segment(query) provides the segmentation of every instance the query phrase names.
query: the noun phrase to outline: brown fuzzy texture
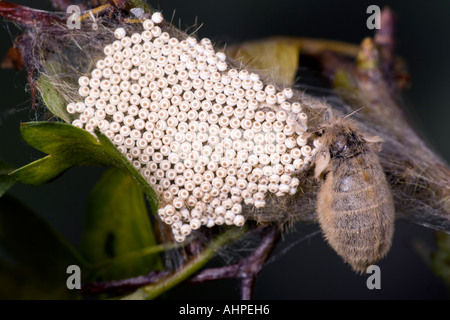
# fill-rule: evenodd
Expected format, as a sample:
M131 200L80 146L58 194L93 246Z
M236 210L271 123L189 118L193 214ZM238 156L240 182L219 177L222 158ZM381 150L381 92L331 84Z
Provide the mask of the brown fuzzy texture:
M375 138L366 138L350 121L343 119L332 120L323 130L323 138L325 146L316 161L316 177L324 180L318 195L317 206L317 211L319 222L325 237L333 249L357 272L365 272L367 267L382 258L390 249L394 231L395 211L391 191L388 185L374 146L379 140Z

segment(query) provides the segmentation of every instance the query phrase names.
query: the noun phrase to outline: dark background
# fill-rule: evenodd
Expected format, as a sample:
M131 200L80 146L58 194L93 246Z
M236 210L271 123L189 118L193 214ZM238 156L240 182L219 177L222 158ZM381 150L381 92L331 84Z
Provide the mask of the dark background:
M274 35L287 35L323 38L359 43L364 37L373 35L373 31L366 29L366 10L369 5L390 6L398 16L398 54L405 58L412 80L412 87L404 93L405 104L411 117L434 148L449 162L450 158L450 104L450 41L450 3L438 0L426 1L386 1L280 0L276 1L260 0L232 0L224 1L202 0L165 0L149 2L156 8L161 8L167 20L173 15L176 26L181 18L181 28L191 27L194 23L203 24L199 31L199 37L208 37L216 41L232 43ZM393 246L388 256L379 263L381 270L381 290L368 290L366 286L367 275L359 276L354 274L328 246L319 234L300 242L303 237L316 230L318 226L299 226L296 231L286 235L275 256L262 272L257 282L254 298L259 299L445 299L449 297L444 286L432 273L411 247L414 240L421 240L433 245L433 231L404 222L397 222ZM39 187L16 185L10 192L33 207L73 244L77 246L82 228L85 200L90 190L104 170L96 168L74 168L53 183ZM31 111L31 101L23 71L0 70L0 158L17 167L38 159L41 155L25 144L19 136L19 122L34 120L43 112ZM237 283L232 280L202 285L182 286L174 290L171 296L178 298L237 298ZM2 24L0 35L0 56L4 55L11 44L11 39L19 32L11 25ZM46 1L12 1L42 9L51 9Z

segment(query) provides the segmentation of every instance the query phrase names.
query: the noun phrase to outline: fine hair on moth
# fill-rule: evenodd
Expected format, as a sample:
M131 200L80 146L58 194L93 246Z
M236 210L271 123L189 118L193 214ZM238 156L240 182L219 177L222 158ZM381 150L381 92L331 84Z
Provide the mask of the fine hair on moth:
M327 124L318 129L315 134L321 138L321 148L318 152L315 161L315 178L322 182L317 198L317 205L316 210L319 223L325 237L329 244L356 272L361 273L365 272L368 266L376 262L387 254L391 246L394 231L395 211L392 193L388 184L377 154L381 150L382 138L369 136L359 129L348 116L344 117L329 117Z

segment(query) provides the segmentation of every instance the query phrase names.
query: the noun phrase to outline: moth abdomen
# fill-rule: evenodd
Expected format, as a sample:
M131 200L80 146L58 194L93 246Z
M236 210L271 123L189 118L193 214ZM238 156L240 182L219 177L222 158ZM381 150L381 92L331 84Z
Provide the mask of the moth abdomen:
M357 272L364 272L368 266L382 258L390 250L394 229L394 207L391 193L377 155L357 130L349 122L341 120L324 133L328 147L317 161L316 168L321 169L315 173L317 177L326 176L318 194L317 210L319 221L325 237L333 249ZM328 172L324 176L323 172Z

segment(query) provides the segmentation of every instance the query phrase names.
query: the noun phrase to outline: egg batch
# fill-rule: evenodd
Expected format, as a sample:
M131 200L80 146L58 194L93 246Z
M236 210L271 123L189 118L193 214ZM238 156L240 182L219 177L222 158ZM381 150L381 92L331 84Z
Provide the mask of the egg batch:
M182 242L192 231L202 226L211 227L224 224L241 226L246 222L242 212L242 204L264 207L267 192L282 196L296 193L300 180L292 175L302 169L315 152L319 142L309 143L305 135L307 116L299 102L289 102L294 92L289 88L279 91L272 84L265 85L255 73L231 68L224 53L215 51L210 40L205 38L199 41L193 37L180 40L163 31L159 25L163 20L162 14L157 12L143 22L143 31L129 36L124 28L115 29L115 42L105 46L103 59L98 60L90 75L79 77L79 100L67 104L67 111L77 117L72 124L93 133L98 130L108 137L159 194L161 203L158 214L162 221L171 226L176 241Z

